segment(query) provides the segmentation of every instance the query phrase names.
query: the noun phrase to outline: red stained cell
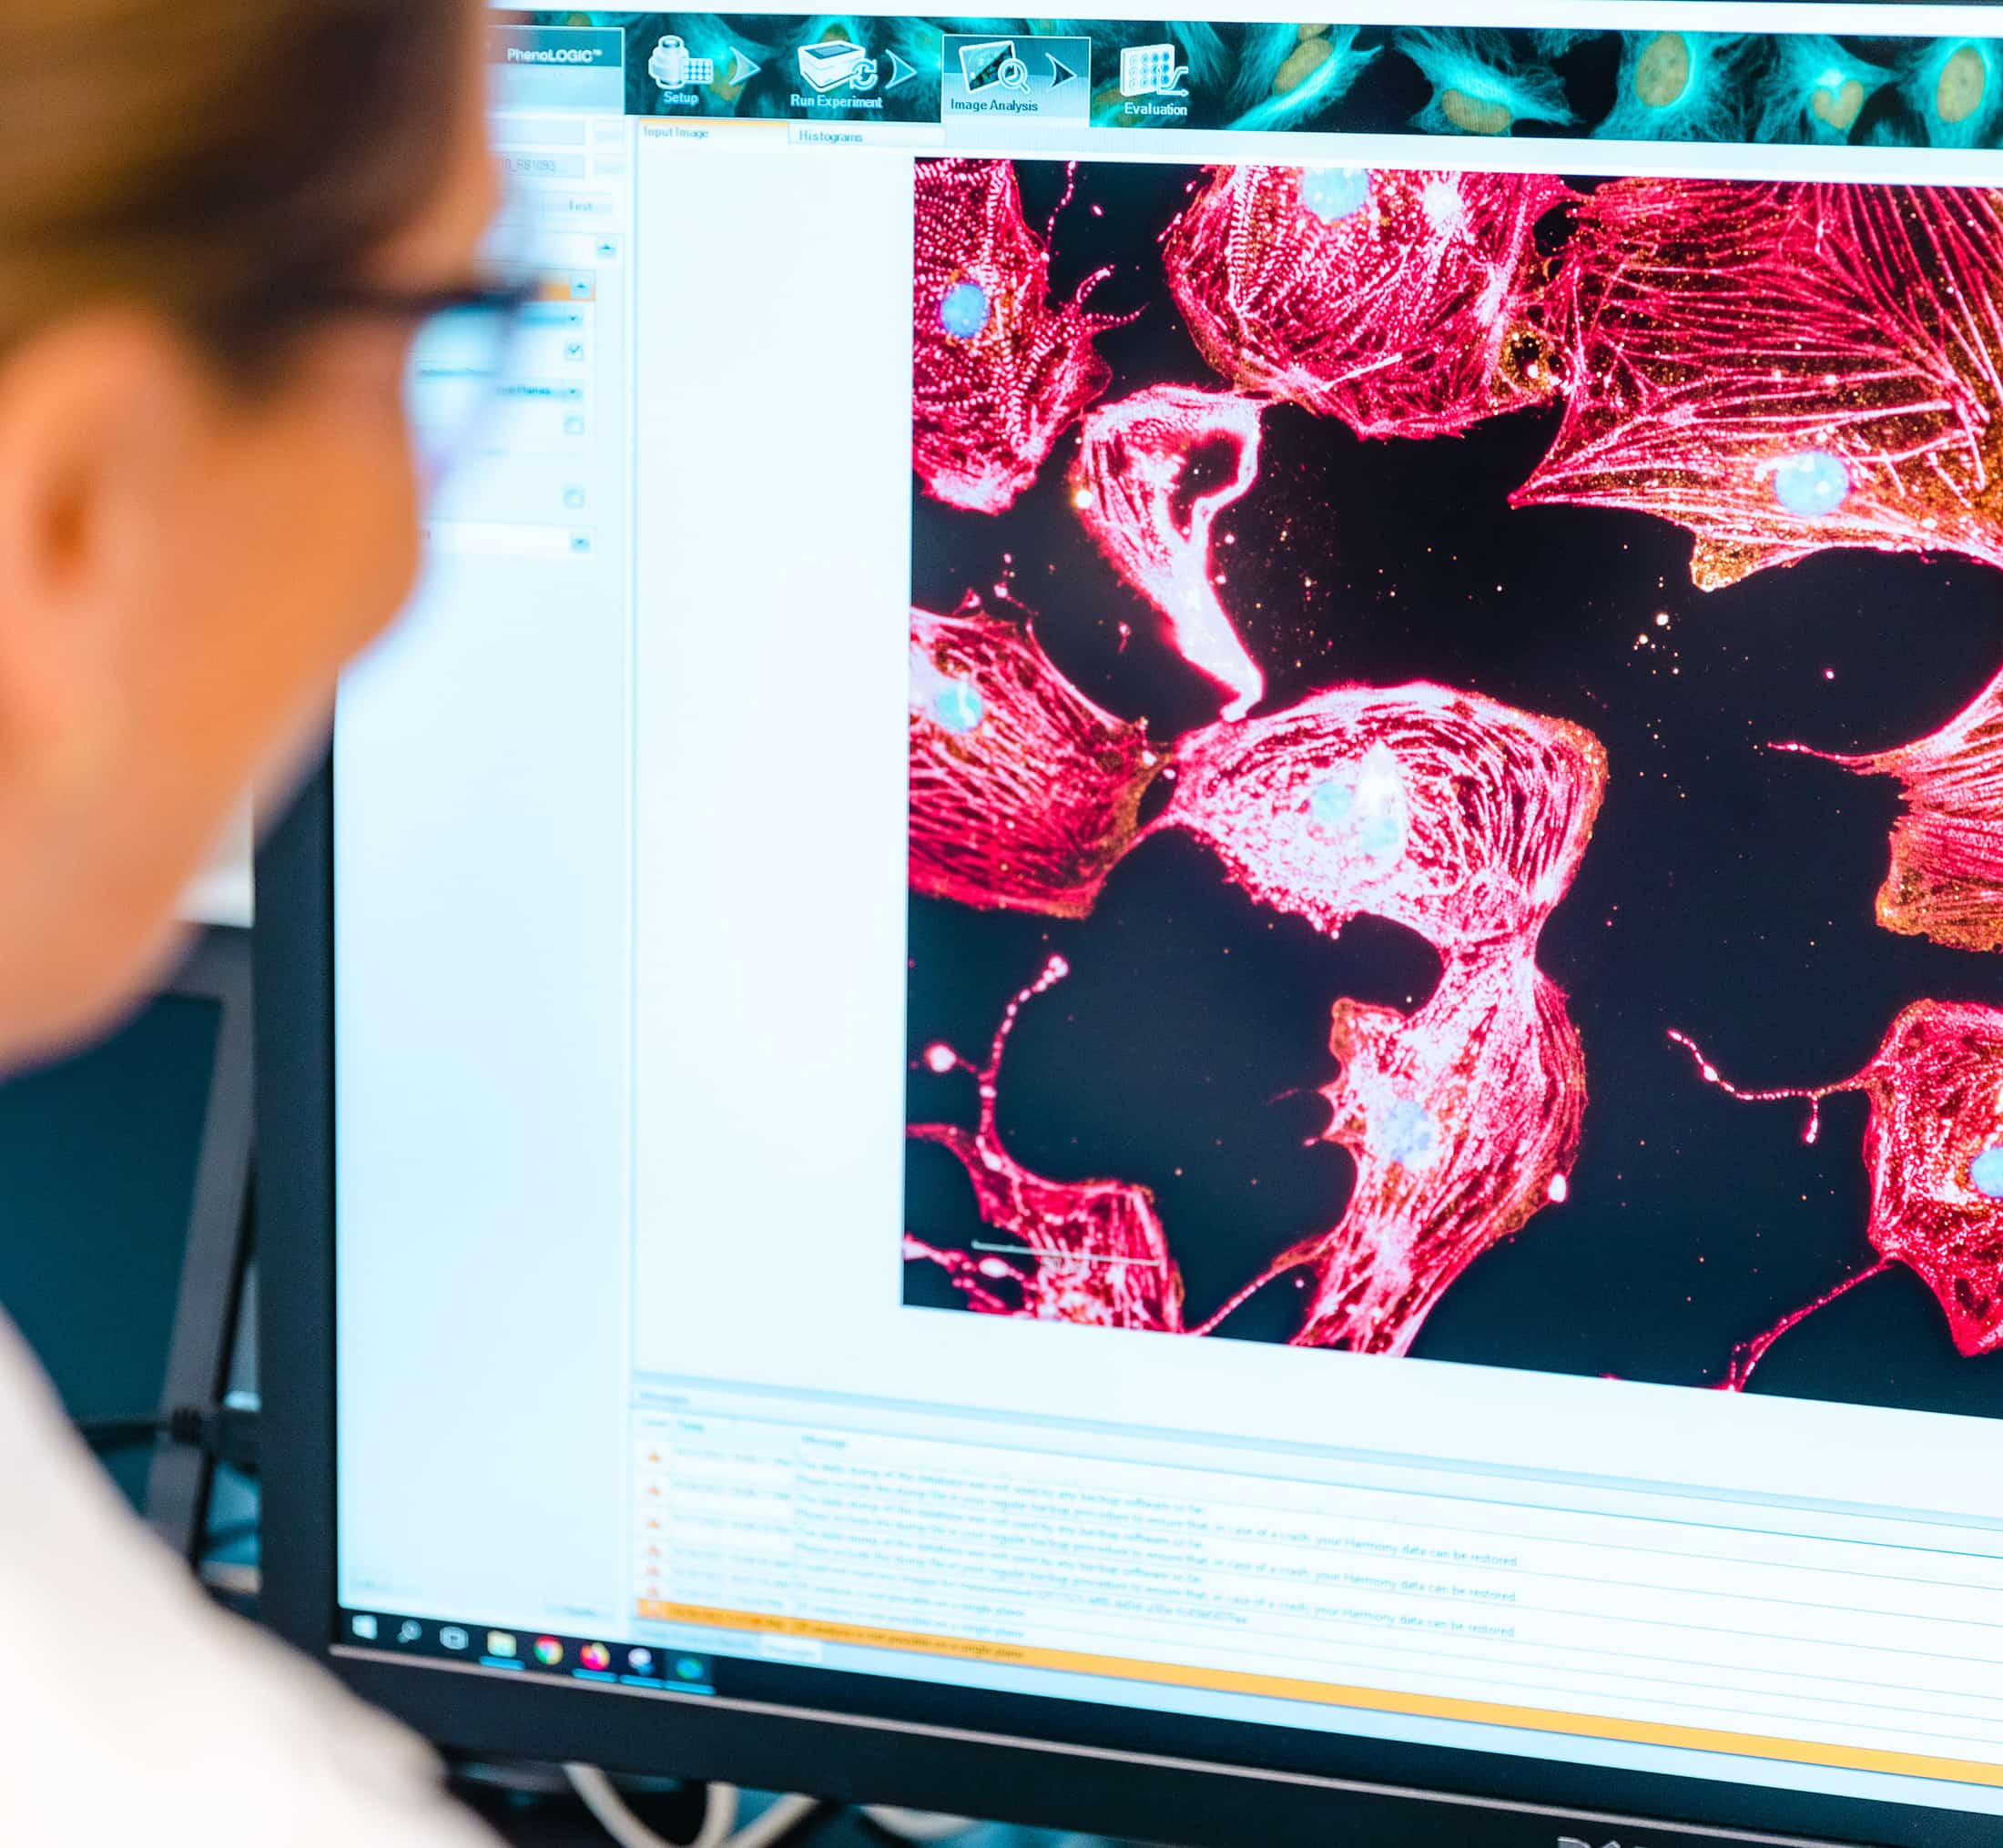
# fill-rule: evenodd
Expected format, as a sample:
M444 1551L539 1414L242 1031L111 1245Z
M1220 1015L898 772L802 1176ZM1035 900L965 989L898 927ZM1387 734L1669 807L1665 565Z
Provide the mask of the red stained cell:
M1967 707L1935 734L1876 755L1840 756L1790 743L1777 747L1823 758L1860 774L1892 776L1901 784L1905 807L1890 836L1890 869L1876 897L1876 919L1887 929L1978 952L2003 949L2003 675L1997 676Z
M1559 385L1535 298L1540 269L1532 237L1537 219L1571 194L1551 177L1388 169L1347 177L1280 167L1219 168L1166 234L1164 258L1172 290L1206 360L1235 387L1340 418L1361 435L1422 437L1459 432L1480 419L1540 400Z
M1164 762L1140 725L1119 720L1083 697L1050 660L1027 627L991 614L971 594L952 616L913 609L909 662L910 882L912 891L971 905L1081 918L1091 909L1109 871L1136 838L1139 803Z
M1322 1092L1332 1110L1325 1139L1349 1149L1357 1169L1350 1202L1337 1225L1294 1246L1196 1332L1207 1332L1257 1290L1287 1272L1303 1271L1310 1285L1305 1319L1293 1345L1396 1355L1407 1352L1431 1307L1478 1255L1521 1227L1540 1208L1566 1199L1587 1096L1582 1051L1560 993L1526 954L1501 954L1449 963L1432 998L1414 1015L1342 999L1333 1005L1330 1046L1343 1070Z
M1570 396L1554 445L1513 502L1568 502L1632 509L1672 520L1693 533L1693 579L1706 590L1831 546L1955 551L2003 564L2003 198L1978 189L1638 178L1605 185L1580 206L1553 305L1568 330Z
M1407 1351L1432 1305L1471 1261L1568 1192L1586 1097L1583 1056L1560 992L1535 966L1537 934L1575 876L1603 795L1607 765L1599 741L1576 725L1522 713L1471 694L1426 685L1392 689L1336 688L1278 716L1194 735L1178 745L1176 797L1154 826L1186 828L1206 841L1255 900L1303 916L1331 936L1362 911L1406 924L1439 950L1443 971L1434 993L1414 1015L1344 1000L1334 1004L1330 1044L1342 1071L1323 1092L1332 1114L1324 1136L1353 1153L1357 1177L1347 1209L1331 1230L1298 1244L1220 1313L1282 1274L1306 1269L1312 1290L1296 1344L1394 1355Z
M1592 734L1568 722L1527 715L1476 694L1419 683L1389 690L1351 685L1324 692L1281 714L1190 734L1175 746L1176 797L1154 826L1184 828L1207 842L1254 900L1304 917L1329 936L1366 911L1414 929L1447 957L1525 950L1570 884L1589 838L1606 778L1605 753Z
M942 1047L931 1069L965 1071L978 1085L979 1124L973 1132L949 1124L911 1125L910 1137L948 1149L966 1171L982 1223L995 1234L965 1252L939 1250L907 1234L904 1255L940 1263L975 1311L1102 1326L1180 1332L1184 1288L1147 1187L1106 1179L1062 1183L1032 1173L1010 1156L996 1128L997 1087L1007 1040L1023 1007L1070 973L1062 957L1052 957L1037 980L1013 998L996 1032L986 1062L977 1069Z
M1582 1056L1559 991L1535 966L1537 933L1570 883L1588 840L1606 776L1599 743L1581 728L1439 687L1340 688L1269 718L1211 726L1177 745L1177 792L1152 829L1184 828L1209 844L1256 901L1303 915L1330 935L1364 910L1408 923L1439 949L1444 970L1433 995L1413 1014L1339 999L1332 1008L1330 1045L1341 1070L1322 1092L1331 1114L1322 1138L1348 1149L1357 1167L1350 1201L1329 1229L1303 1240L1190 1333L1209 1333L1256 1290L1290 1273L1307 1284L1296 1345L1404 1354L1434 1303L1470 1262L1567 1193L1586 1098ZM1130 1183L1051 1183L1017 1167L994 1135L993 1110L1005 1035L1022 1004L1064 971L1056 964L1012 1006L986 1065L976 1070L942 1047L933 1070L967 1069L981 1087L981 1129L921 1125L912 1134L952 1149L973 1183L982 1219L1012 1252L946 1253L908 1237L906 1254L940 1262L975 1306L989 1312L1182 1331L1182 1289L1151 1196ZM1050 1244L1062 1260L1029 1257Z
M1906 1264L1922 1277L1941 1305L1957 1351L1970 1357L2003 1345L2003 1010L1977 1004L1920 1000L1898 1014L1874 1060L1854 1077L1813 1090L1741 1091L1726 1082L1687 1036L1671 1034L1695 1057L1704 1080L1745 1101L1800 1098L1812 1105L1805 1139L1816 1139L1821 1099L1838 1092L1863 1092L1870 1101L1862 1153L1871 1180L1872 1205L1866 1235L1881 1259L1735 1352L1725 1386L1741 1388L1773 1341L1815 1309L1892 1262Z
M1083 304L1108 271L1098 270L1062 306L1049 300L1050 248L1026 226L1012 164L997 160L940 159L916 163L913 308L913 465L926 493L952 506L991 514L1004 512L1030 486L1062 433L1105 388L1111 371L1093 348L1093 337L1122 318L1089 314Z
M1088 412L1071 482L1080 518L1114 569L1162 614L1173 645L1195 667L1233 696L1222 713L1226 719L1242 716L1263 696L1264 677L1240 641L1217 595L1211 533L1218 513L1246 494L1257 478L1261 408L1245 398L1164 385ZM1207 491L1190 480L1197 453L1217 444L1232 452L1231 472Z

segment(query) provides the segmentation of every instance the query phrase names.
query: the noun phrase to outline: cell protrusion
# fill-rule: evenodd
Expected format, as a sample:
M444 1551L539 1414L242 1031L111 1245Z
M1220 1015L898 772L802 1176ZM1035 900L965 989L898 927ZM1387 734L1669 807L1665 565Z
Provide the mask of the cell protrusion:
M2003 1346L2003 1009L1927 1000L1912 1003L1896 1018L1873 1061L1853 1077L1811 1089L1744 1093L1727 1083L1684 1034L1671 1035L1696 1057L1705 1079L1737 1098L1800 1098L1811 1102L1810 1140L1823 1098L1859 1091L1869 1100L1862 1153L1872 1190L1866 1236L1881 1263L1849 1277L1737 1351L1724 1384L1741 1387L1774 1341L1824 1305L1890 1264L1903 1264L1919 1275L1938 1301L1957 1352L1969 1357Z
M936 1074L962 1068L974 1081L978 1110L976 1129L941 1122L910 1125L909 1137L943 1148L958 1161L972 1189L981 1222L993 1234L971 1250L941 1248L907 1231L904 1255L940 1265L974 1311L1107 1327L1180 1332L1184 1283L1171 1257L1150 1189L1112 1179L1062 1183L1035 1173L1014 1160L997 1126L999 1085L1008 1040L1024 1007L1069 975L1065 960L1052 956L1035 981L1017 993L1003 1013L984 1062L977 1068L946 1049L944 1061L924 1061Z
M1261 407L1244 397L1163 385L1094 409L1087 417L1071 477L1075 509L1098 547L1124 579L1153 604L1164 620L1171 644L1188 663L1232 696L1222 711L1225 718L1241 717L1264 694L1264 675L1240 639L1218 595L1211 538L1217 515L1248 492L1257 478ZM1194 492L1190 478L1196 457L1221 445L1231 452L1231 472L1213 489Z
M1825 760L1857 774L1890 776L1899 783L1903 805L1890 834L1890 865L1876 899L1876 918L1883 929L1973 951L2003 951L2003 675L1997 675L1965 708L1932 735L1885 751L1856 756L1827 753L1792 742L1775 747Z

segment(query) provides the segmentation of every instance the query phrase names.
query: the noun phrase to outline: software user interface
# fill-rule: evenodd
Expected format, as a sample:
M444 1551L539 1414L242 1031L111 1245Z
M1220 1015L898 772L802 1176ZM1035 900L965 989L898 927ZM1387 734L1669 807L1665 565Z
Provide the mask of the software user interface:
M2003 53L1972 12L1858 7L1805 16L1519 6L1383 21L851 19L495 14L496 134L545 276L481 452L436 503L416 607L343 692L336 746L339 1579L346 1645L664 1694L802 1692L802 1666L971 1698L996 1691L1961 1808L2003 1809ZM421 351L413 405L452 371Z

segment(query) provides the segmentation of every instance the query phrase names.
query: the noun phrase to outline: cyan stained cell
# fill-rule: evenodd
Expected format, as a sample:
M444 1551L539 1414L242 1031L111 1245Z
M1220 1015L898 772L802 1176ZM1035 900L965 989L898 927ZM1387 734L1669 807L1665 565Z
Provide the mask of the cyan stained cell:
M1519 122L1569 123L1574 120L1561 76L1543 64L1521 59L1509 34L1488 28L1418 27L1396 33L1392 43L1417 68L1434 91L1431 99L1410 123L1428 134L1507 135Z
M1764 36L1673 30L1624 32L1613 107L1592 131L1596 137L1619 140L1727 141L1739 139L1744 132L1746 100L1745 73L1767 42Z
M1867 100L1893 76L1893 71L1859 57L1837 38L1823 35L1789 33L1771 38L1773 60L1754 80L1760 110L1750 138L1762 142L1845 143Z

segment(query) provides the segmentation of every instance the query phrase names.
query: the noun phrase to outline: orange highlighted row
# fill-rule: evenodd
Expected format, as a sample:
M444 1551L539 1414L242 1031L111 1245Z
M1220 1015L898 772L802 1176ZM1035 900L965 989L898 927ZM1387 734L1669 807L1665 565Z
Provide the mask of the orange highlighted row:
M1129 1659L763 1613L714 1609L666 1600L641 1599L636 1613L643 1620L737 1631L778 1635L835 1643L1358 1709L1835 1768L2003 1787L2003 1765L1902 1751L1851 1747L1723 1730L1367 1688L1290 1677Z

